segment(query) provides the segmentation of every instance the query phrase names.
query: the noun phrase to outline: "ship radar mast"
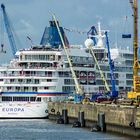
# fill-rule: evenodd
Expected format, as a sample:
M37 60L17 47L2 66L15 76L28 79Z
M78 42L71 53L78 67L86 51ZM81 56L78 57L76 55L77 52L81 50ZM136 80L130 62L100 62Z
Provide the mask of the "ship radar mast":
M98 22L98 34L94 37L96 37L98 41L97 42L97 47L103 48L101 47L103 47L103 38L106 36L102 33L104 33L104 30L101 30L101 24L102 23Z

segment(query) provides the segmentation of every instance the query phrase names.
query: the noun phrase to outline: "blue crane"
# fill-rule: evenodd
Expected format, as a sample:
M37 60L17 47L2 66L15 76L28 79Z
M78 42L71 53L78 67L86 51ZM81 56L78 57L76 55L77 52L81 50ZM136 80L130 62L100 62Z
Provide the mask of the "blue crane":
M115 81L114 74L114 63L112 59L111 58L110 49L109 44L108 35L107 31L105 31L106 43L107 48L108 52L108 59L110 68L111 82L112 87L112 91L110 95L110 96L114 98L117 97L118 97L118 91L116 91Z
M14 37L14 36L11 25L10 26L10 22L7 14L5 10L5 5L3 4L1 4L1 6L3 14L5 27L7 32L10 44L11 48L12 48L12 52L15 58L15 55L17 51L16 43Z

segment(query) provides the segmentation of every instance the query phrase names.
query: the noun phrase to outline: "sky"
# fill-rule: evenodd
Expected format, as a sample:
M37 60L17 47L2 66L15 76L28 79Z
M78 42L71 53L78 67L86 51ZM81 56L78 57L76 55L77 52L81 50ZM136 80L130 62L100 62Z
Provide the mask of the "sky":
M56 16L59 21L61 26L73 30L77 30L82 32L89 31L91 26L97 26L97 22L101 22L101 28L105 30L109 30L109 39L111 47L115 46L116 43L118 47L123 47L132 46L132 39L124 40L121 37L123 33L129 33L133 34L133 18L132 16L133 12L129 0L0 0L0 5L2 2L5 6L9 17L17 36L16 40L19 40L18 49L25 48L29 48L31 44L27 37L29 35L32 40L34 44L39 44L44 30L45 26L49 26L49 22L52 18L51 13L55 13ZM13 58L13 57L6 31L5 30L4 37L4 48L7 52L6 54L0 53L0 64L9 63L9 60ZM80 34L76 32L70 32L66 31L66 34L71 45L72 44L80 44L84 45L85 39L86 41L87 35L85 34ZM2 29L0 29L0 41L2 37ZM140 0L138 0L138 5L140 5ZM2 16L2 11L0 11L0 12ZM140 26L140 20L139 22L139 28ZM140 16L140 9L139 14Z

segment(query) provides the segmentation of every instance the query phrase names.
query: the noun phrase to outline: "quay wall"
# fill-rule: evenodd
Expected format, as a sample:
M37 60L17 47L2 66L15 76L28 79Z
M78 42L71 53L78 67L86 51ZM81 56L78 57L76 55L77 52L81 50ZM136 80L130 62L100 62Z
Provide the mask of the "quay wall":
M86 127L90 127L93 126L94 123L97 123L98 119L98 114L100 113L104 113L105 115L105 117L106 131L110 131L133 136L140 137L140 109L139 107L129 106L125 106L113 104L90 104L79 104L69 103L49 102L48 106L49 110L49 113L52 115L57 115L57 111L58 113L59 111L62 116L62 111L63 109L67 109L68 110L68 114L69 122L72 123L72 119L73 120L78 118L78 112L83 111L84 113L85 125ZM133 123L135 125L130 125ZM52 113L52 109L54 109L53 111Z

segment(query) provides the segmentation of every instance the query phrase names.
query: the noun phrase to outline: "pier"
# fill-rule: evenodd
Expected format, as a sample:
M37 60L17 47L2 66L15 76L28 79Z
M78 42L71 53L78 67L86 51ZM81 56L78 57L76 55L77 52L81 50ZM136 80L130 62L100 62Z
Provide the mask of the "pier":
M50 119L57 119L59 112L63 119L62 113L65 110L67 110L67 117L69 123L72 124L76 121L80 120L79 119L79 114L80 112L84 113L83 117L84 122L83 127L87 127L92 128L95 124L99 124L99 126L101 122L99 115L104 114L104 127L102 131L113 132L114 132L122 134L127 135L138 137L140 138L140 107L128 106L113 104L76 104L69 102L65 103L53 102L49 102L48 106ZM53 113L52 111L53 109Z

